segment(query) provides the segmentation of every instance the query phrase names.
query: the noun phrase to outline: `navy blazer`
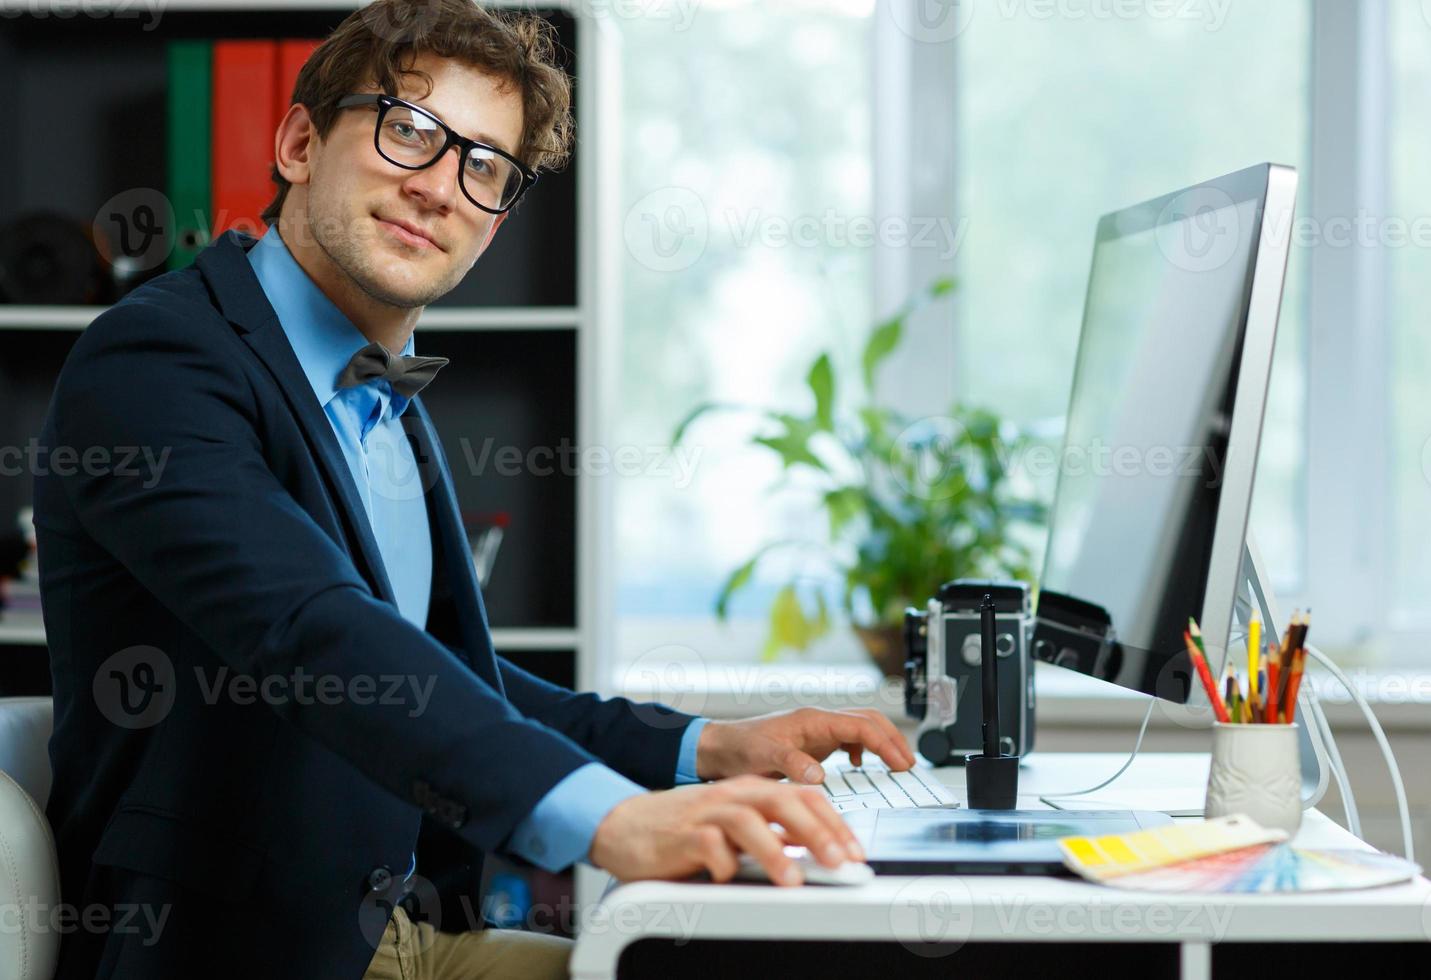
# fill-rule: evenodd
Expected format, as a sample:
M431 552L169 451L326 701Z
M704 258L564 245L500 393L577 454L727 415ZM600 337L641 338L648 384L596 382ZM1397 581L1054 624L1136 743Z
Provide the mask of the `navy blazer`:
M480 874L480 853L498 849L538 801L567 774L595 759L649 787L671 786L688 715L553 687L495 655L445 456L419 397L403 418L420 465L434 543L434 588L425 632L402 619L339 444L245 256L255 239L231 230L201 252L193 266L152 279L98 317L81 335L59 375L40 441L55 462L34 480L42 599L56 702L50 820L56 835L65 904L113 909L112 926L63 937L60 978L267 977L360 978L420 836L447 834ZM140 446L161 462L156 475L133 466L61 465L60 446L114 461ZM423 711L411 690L392 692L391 677L432 689ZM328 678L329 697L305 696L303 678ZM281 681L258 697L234 677ZM141 925L164 919L156 940Z

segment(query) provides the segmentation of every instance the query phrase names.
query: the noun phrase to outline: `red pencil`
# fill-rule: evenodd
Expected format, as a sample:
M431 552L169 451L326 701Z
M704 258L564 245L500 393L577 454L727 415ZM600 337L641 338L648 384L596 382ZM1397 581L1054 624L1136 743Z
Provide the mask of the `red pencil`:
M1194 643L1190 632L1185 630L1183 635L1188 652L1215 712L1215 715L1220 722L1230 723L1230 716L1212 677L1209 666Z
M1269 658L1268 671L1268 684L1269 696L1265 710L1265 723L1276 723L1280 721L1279 714L1280 706L1278 698L1278 689L1280 669L1280 665L1275 658Z

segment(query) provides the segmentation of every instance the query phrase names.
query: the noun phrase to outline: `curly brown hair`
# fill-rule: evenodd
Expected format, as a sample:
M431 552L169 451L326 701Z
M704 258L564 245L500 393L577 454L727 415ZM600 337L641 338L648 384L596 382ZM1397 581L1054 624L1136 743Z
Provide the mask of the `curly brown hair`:
M370 85L395 95L399 76L415 75L425 80L430 95L433 81L428 74L411 68L417 56L425 53L461 61L519 88L523 102L523 130L516 156L535 170L556 170L568 161L572 146L571 81L558 60L561 49L552 23L533 13L486 10L472 0L378 0L350 14L306 61L297 78L290 103L306 105L320 139L330 133L338 118L337 100ZM274 164L270 175L279 190L260 218L267 226L276 222L291 185Z

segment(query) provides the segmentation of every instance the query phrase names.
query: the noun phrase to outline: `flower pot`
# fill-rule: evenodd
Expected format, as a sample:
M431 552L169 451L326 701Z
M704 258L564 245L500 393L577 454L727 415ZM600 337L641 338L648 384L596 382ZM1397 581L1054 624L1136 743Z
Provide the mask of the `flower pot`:
M902 678L904 673L905 652L903 638L903 630L901 626L880 625L872 627L854 626L853 629L872 660L885 676L895 678Z

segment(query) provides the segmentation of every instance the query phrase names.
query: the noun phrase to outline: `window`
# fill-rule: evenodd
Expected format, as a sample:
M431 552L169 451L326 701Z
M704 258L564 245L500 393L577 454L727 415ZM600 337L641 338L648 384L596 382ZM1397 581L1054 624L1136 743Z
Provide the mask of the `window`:
M1302 179L1299 214L1307 185L1310 4L1263 0L1232 5L982 4L956 42L960 61L958 205L969 226L961 257L962 305L958 388L1010 417L1029 423L1062 416L1067 407L1095 225L1101 214L1267 160L1296 166ZM1281 594L1302 591L1304 371L1305 255L1295 251L1289 263L1251 524Z
M749 2L702 3L695 21L684 28L673 18L650 16L621 21L623 257L620 399L612 429L621 446L668 447L679 420L698 402L714 401L805 410L802 373L823 345L861 339L870 317L870 248L861 246L856 223L870 215L871 177L869 30L874 2ZM697 643L702 657L722 654L749 660L757 655L771 589L757 583L733 610L737 618L760 617L753 627L716 635L712 605L723 579L770 537L815 518L798 492L769 492L782 475L770 452L748 445L759 420L734 410L700 420L664 465L621 474L615 495L619 656L630 660L666 643Z
M1097 216L1179 187L1269 160L1296 166L1301 183L1251 522L1284 607L1317 605L1324 643L1341 654L1405 662L1430 634L1431 444L1431 335L1422 324L1431 302L1431 134L1421 122L1431 98L1431 6L1421 0L1344 4L1259 0L1176 3L1011 2L958 4L954 31L897 23L912 64L951 59L958 83L929 86L916 69L917 111L910 108L910 85L887 84L891 5L879 0L703 4L696 28L680 34L653 20L624 25L624 319L620 440L664 447L681 415L700 400L730 401L809 410L802 374L817 349L855 350L886 282L887 252L854 246L838 232L882 205L873 175L918 173L908 141L871 138L880 114L897 108L913 126L954 119L947 217L958 232L954 341L933 354L956 395L1043 429L1065 411ZM641 658L663 644L697 646L700 658L755 659L774 587L793 571L819 578L820 567L774 566L731 610L744 625L724 634L712 628L711 602L728 572L775 535L820 534L823 519L769 453L746 445L758 421L746 414L709 415L666 474L624 478L617 491L620 657ZM1359 208L1375 210L1381 242L1348 250L1331 239ZM1338 361L1364 337L1385 347L1368 374ZM813 651L811 661L862 660L848 636ZM1387 469L1383 490L1364 476ZM1342 561L1365 543L1366 561Z
M1391 48L1388 232L1395 226L1399 236L1384 238L1389 290L1387 310L1389 317L1391 449L1391 550L1390 571L1393 620L1406 631L1431 632L1431 619L1427 613L1427 598L1431 593L1431 561L1427 560L1427 543L1431 541L1431 385L1431 334L1426 325L1426 311L1431 308L1431 161L1431 132L1425 124L1427 107L1431 105L1431 6L1411 0L1400 0L1391 6L1387 35ZM1386 653L1391 660L1414 656L1410 643Z

